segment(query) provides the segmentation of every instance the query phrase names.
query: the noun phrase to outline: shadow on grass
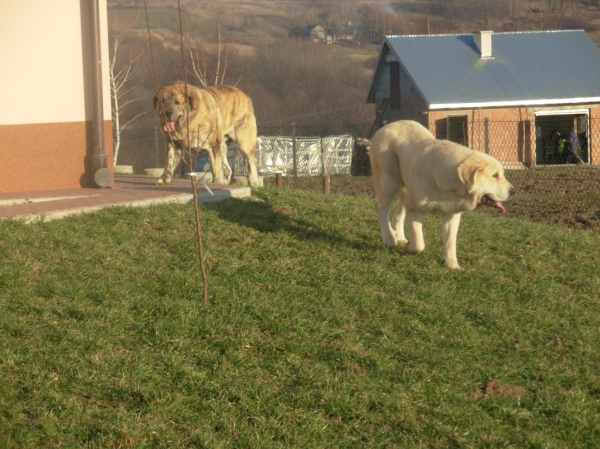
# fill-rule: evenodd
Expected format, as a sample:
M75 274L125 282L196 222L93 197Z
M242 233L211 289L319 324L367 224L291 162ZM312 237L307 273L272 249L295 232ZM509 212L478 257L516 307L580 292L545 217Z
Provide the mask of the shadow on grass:
M293 207L283 206L275 206L267 200L254 198L250 199L239 199L234 198L223 201L203 204L203 207L214 212L222 219L238 225L251 228L262 233L278 233L283 232L293 236L299 240L310 241L322 241L337 245L343 245L357 249L373 249L377 247L369 236L363 232L355 234L355 239L350 239L337 232L334 224L328 226L294 216L298 213Z

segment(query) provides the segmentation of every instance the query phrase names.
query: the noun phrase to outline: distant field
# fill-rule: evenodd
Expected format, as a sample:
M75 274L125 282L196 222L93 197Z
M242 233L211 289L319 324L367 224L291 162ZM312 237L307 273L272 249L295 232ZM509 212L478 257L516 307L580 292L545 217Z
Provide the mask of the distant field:
M151 29L155 30L158 29L167 29L174 32L179 32L179 16L177 11L156 10L148 10L148 23ZM145 13L139 14L137 22L135 26L137 28L147 28L146 15ZM186 22L189 22L189 16L186 16Z
M119 30L128 28L129 27L135 27L139 20L139 16L141 15L139 10L108 10L108 25L109 29L115 29Z
M201 9L192 4L182 11L182 19L184 32L203 36L208 32L213 32L217 23L221 23L225 37L228 41L245 44L260 36L264 40L265 36L272 38L286 37L291 27L290 20L284 11L280 11L275 8L266 8L260 5L245 3L230 5L214 2L210 4L203 4ZM179 32L179 15L176 9L152 9L147 12L150 28L154 30L165 29L174 32ZM143 8L135 13L139 16L132 27L139 28L147 28L146 17ZM133 11L127 10L118 10L118 16L130 16Z
M337 43L330 46L332 51L336 53L349 55L353 61L361 62L373 58L377 57L380 46L375 44L341 43Z

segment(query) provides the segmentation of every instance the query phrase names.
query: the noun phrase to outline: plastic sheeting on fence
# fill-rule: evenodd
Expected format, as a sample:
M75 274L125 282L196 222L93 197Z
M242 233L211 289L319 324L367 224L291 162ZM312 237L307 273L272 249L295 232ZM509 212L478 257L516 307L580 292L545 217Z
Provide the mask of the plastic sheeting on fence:
M354 145L354 138L350 135L338 135L340 136L315 137L259 136L256 155L259 174L265 177L275 176L276 172L286 176L317 176L325 174L350 174L350 170ZM228 161L235 175L245 175L247 171L246 161L243 155L235 146L231 145L228 150ZM210 170L210 163L206 154L202 152L196 165L196 170Z

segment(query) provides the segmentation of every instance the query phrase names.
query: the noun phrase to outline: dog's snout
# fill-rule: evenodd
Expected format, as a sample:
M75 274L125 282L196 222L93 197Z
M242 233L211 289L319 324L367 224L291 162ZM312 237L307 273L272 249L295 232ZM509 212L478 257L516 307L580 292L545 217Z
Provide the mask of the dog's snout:
M177 113L174 108L166 108L165 110L165 114L168 119L171 120L175 119L177 115Z

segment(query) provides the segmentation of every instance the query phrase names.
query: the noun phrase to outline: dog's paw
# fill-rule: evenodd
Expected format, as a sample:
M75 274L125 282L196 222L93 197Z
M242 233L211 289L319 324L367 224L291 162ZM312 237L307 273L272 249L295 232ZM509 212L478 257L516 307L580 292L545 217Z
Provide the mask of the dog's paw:
M455 271L464 271L464 267L463 269L457 262L450 262L446 261L445 264L448 269Z
M169 178L161 177L157 179L155 183L158 186L167 185L171 183L171 179Z
M214 181L215 184L224 185L229 185L230 182L225 178L221 177L223 178L215 178Z
M263 186L257 177L248 176L248 182L249 186L254 188L259 187L263 187Z
M388 236L390 237L382 237L383 245L388 248L392 248L396 247L397 243L396 239L392 236Z
M418 246L409 241L405 244L405 249L410 253L415 254L419 254L423 252L425 248L423 247L425 246Z

